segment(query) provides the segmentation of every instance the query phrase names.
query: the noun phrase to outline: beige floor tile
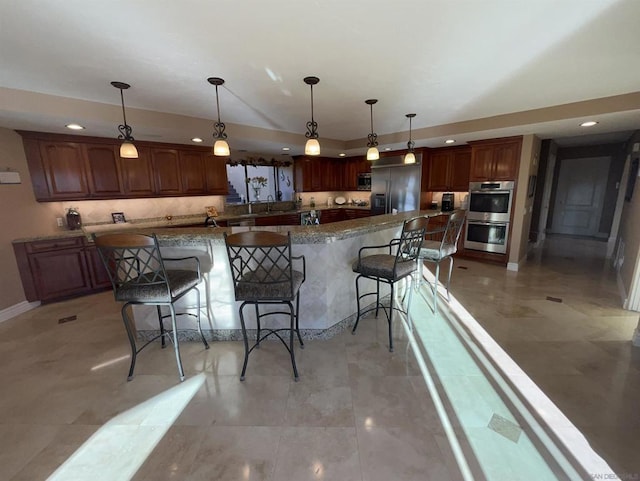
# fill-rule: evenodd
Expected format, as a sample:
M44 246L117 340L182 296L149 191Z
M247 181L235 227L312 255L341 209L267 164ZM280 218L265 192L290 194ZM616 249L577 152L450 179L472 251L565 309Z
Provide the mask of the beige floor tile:
M276 480L314 481L320 479L328 481L335 481L350 480L359 481L361 477L358 452L358 445L355 428L337 427L291 427L282 429L274 478Z

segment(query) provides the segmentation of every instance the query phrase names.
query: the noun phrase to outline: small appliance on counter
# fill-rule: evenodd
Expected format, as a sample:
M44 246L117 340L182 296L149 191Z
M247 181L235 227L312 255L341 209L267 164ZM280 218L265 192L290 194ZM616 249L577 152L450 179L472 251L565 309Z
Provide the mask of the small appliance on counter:
M80 213L78 212L76 208L70 207L66 215L67 227L71 230L76 230L80 229L82 224L81 219Z
M455 210L454 209L454 193L443 193L442 196L441 207L441 211L446 212Z

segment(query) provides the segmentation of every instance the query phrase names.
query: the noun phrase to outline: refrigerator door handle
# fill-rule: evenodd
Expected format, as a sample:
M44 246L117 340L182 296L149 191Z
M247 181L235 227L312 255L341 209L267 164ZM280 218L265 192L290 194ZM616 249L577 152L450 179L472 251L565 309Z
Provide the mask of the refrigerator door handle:
M386 200L387 200L385 208L385 213L387 214L391 213L392 209L391 198L391 181L387 179L386 184Z

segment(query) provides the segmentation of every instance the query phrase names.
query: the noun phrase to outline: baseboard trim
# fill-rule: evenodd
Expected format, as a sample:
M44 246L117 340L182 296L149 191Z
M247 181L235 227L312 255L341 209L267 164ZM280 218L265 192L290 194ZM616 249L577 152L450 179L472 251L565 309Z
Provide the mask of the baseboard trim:
M21 314L37 307L41 304L39 301L33 302L24 301L4 309L0 311L0 322L6 321Z
M507 266L507 270L517 272L519 269L519 263L517 262L508 262Z

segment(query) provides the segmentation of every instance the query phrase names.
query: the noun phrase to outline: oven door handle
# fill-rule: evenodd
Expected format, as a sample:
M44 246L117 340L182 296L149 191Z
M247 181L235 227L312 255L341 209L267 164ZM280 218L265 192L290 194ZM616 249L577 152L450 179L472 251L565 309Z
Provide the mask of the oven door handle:
M472 194L509 194L513 192L513 190L494 190L489 189L485 190L473 190L469 192Z
M480 225L495 226L505 226L509 224L508 222L490 222L471 220L467 220L468 224Z

